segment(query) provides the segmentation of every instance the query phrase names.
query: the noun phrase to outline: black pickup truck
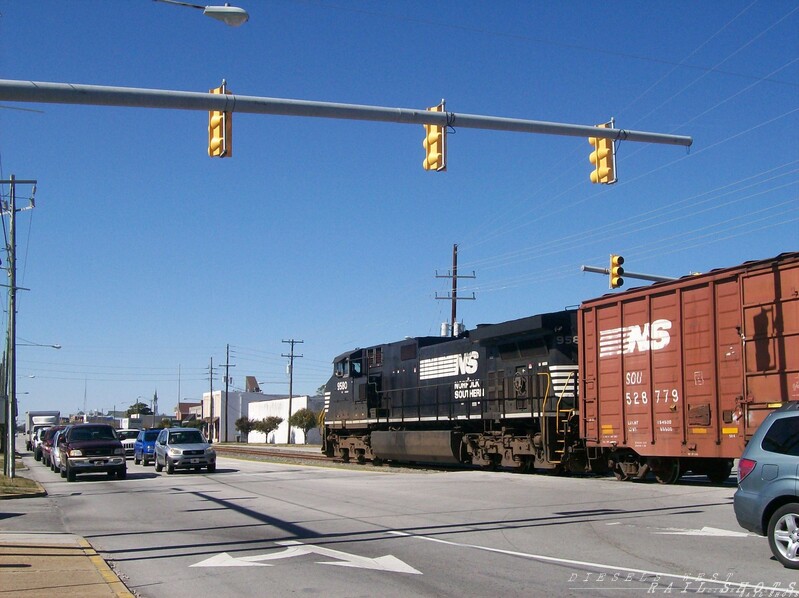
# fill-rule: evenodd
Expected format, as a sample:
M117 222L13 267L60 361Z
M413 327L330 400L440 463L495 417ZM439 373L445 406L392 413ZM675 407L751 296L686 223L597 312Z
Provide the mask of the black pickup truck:
M110 478L116 475L119 479L123 479L127 476L125 450L113 427L107 424L98 424L90 423L72 425L68 427L66 431L60 435L59 442L60 457L59 462L60 475L71 482L75 481L77 474L106 472Z

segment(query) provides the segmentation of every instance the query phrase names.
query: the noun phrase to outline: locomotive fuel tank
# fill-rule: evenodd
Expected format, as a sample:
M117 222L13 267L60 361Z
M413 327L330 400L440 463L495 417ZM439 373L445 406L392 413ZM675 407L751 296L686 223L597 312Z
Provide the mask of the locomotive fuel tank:
M374 454L378 459L408 461L416 461L428 463L457 464L464 461L461 436L449 430L407 431L375 431L371 433L371 446Z

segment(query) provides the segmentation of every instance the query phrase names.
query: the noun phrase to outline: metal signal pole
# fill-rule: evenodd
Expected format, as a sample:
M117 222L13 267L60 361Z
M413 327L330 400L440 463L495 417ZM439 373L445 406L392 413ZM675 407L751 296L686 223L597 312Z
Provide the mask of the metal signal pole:
M0 101L52 103L208 111L216 111L354 120L466 128L579 137L608 139L685 146L692 146L693 138L685 136L542 121L394 107L386 107L226 94L219 94L165 90L17 80L0 80Z

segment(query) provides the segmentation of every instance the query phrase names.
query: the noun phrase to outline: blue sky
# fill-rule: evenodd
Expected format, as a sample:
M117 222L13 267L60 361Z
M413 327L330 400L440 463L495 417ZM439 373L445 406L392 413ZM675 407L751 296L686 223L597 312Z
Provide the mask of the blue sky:
M22 346L18 354L20 409L112 409L158 393L160 411L171 411L179 398L197 399L209 388L208 367L225 362L225 346L230 343L234 387L243 387L245 374L256 376L266 393L288 393L284 339L304 340L296 349L294 394L312 393L329 377L333 356L355 347L437 333L450 314L448 278L453 243L459 244L459 273L477 275L460 281L459 292L477 300L458 302L458 315L467 327L561 309L608 292L606 276L580 272L581 264L606 267L609 253L621 253L629 270L676 277L799 249L799 4L782 0L711 2L476 2L240 0L251 20L240 28L227 27L191 9L146 0L0 1L0 78L206 92L226 78L231 91L244 95L422 109L445 98L450 112L591 125L615 118L618 128L693 136L693 148L624 142L618 147L618 184L591 185L588 142L579 138L461 129L450 135L447 173L423 171L422 126L244 114L234 114L233 159L208 158L206 112L0 102L0 178L37 179L36 209L18 215L18 285L18 336L26 342L63 345L61 350ZM24 205L31 189L18 188L18 202Z

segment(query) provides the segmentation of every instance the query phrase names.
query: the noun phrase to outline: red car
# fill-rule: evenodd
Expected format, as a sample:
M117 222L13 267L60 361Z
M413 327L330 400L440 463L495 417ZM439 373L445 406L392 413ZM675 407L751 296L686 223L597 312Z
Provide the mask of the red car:
M67 426L54 426L47 429L42 438L42 441L40 446L41 454L41 462L46 465L50 465L51 461L50 453L52 448L53 438L56 432L65 428Z

